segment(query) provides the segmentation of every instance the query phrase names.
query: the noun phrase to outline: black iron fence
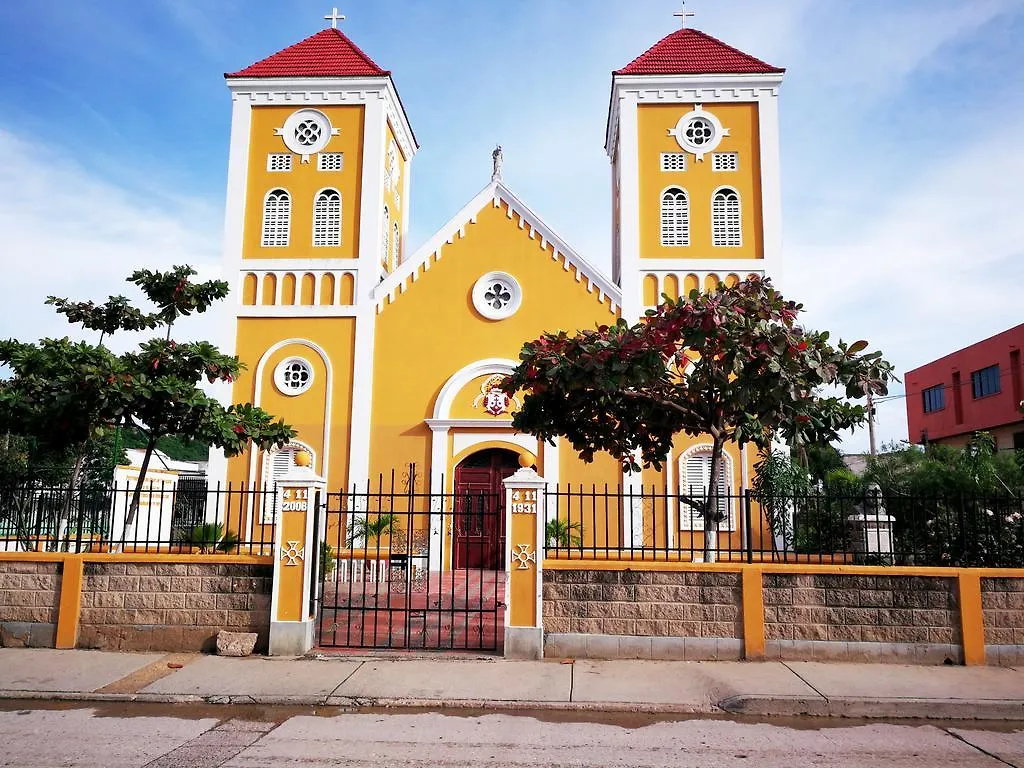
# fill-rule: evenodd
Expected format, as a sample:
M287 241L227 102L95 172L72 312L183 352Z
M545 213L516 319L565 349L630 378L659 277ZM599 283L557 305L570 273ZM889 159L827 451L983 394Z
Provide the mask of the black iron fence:
M182 478L176 483L153 483L143 488L136 499L133 484L73 488L35 485L0 488L0 551L222 553L271 554L279 500L276 488L239 485L209 486L203 478Z
M505 561L504 493L495 489L467 489L454 493L419 492L396 486L394 475L390 483L381 478L373 485L367 483L366 490L323 494L324 514L317 517L314 539L322 542L318 563L319 591L313 607L317 609L317 643L319 647L496 650L502 646L504 625Z
M688 491L683 497L650 488L589 487L547 489L544 535L548 556L576 558L709 560L972 567L1024 567L1024 499L1012 496L901 496L870 492L860 495L821 493L760 499L751 493L721 495L714 499L706 516L707 493Z

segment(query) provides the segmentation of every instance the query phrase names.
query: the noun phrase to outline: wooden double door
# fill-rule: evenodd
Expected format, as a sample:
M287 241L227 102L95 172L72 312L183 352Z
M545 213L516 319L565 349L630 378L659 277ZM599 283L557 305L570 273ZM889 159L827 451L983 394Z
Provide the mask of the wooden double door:
M456 467L455 482L453 541L453 569L504 569L505 533L504 528L505 496L502 480L513 474L519 467L517 453L502 449L487 449L471 455Z

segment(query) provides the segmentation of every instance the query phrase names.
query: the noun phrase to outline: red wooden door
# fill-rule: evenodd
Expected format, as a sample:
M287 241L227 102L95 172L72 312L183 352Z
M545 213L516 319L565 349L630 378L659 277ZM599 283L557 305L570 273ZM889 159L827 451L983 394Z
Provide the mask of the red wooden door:
M518 457L514 452L500 449L489 449L467 457L456 469L453 568L475 568L495 570L504 566L504 491L502 480L514 473L518 466Z

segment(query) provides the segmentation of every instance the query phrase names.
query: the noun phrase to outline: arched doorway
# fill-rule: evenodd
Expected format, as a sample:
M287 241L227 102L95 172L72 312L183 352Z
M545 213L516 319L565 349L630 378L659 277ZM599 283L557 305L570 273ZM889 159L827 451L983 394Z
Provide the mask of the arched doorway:
M518 454L511 450L492 448L476 452L465 458L455 469L455 515L453 535L453 569L471 568L497 570L504 567L504 488L501 481L519 469Z

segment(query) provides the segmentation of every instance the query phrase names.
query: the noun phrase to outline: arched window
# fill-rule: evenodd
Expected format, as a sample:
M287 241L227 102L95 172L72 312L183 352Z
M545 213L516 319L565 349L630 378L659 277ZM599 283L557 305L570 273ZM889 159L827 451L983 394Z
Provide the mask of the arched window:
M326 189L317 194L314 207L313 236L313 247L341 246L341 194L335 189Z
M393 254L393 264L396 268L400 263L401 258L400 243L400 232L399 223L396 221L393 226L393 238L392 242Z
M721 188L714 193L712 201L712 240L714 246L738 247L742 245L742 229L741 224L740 201L738 193L733 188Z
M670 187L663 192L661 200L661 210L660 214L661 228L661 246L688 246L690 237L689 226L689 203L687 194L683 189L676 187Z
M381 263L387 265L389 257L390 232L391 228L390 213L388 208L385 204L383 212L383 226L382 228L383 236L381 252Z
M295 458L296 454L301 451L308 452L312 459L311 466L316 467L316 456L314 451L306 444L297 441L293 441L279 449L265 452L262 478L262 482L269 488L296 469Z
M710 447L701 447L683 454L680 460L680 492L696 500L704 499L711 489L711 463L712 453ZM733 510L734 506L733 492L731 483L732 473L732 460L728 453L723 452L718 469L717 491L719 495L717 506L724 518L719 524L719 530L734 530ZM680 528L685 529L700 530L704 528L704 519L686 504L679 504Z
M289 242L291 203L289 193L283 189L274 189L267 193L264 204L261 243L262 247L286 247Z

